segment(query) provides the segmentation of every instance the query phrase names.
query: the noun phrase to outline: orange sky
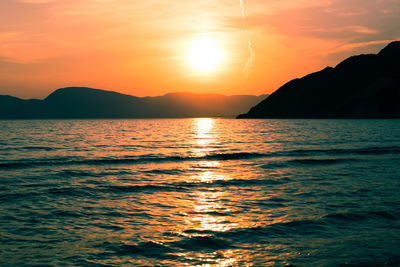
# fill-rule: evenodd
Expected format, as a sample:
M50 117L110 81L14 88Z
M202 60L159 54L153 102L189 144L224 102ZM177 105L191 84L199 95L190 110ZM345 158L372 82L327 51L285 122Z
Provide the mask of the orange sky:
M244 26L241 15L240 0L206 0L196 1L178 0L148 1L122 0L0 0L0 94L8 94L24 98L43 98L57 88L68 86L84 86L111 90L139 96L153 96L177 91L202 92L228 94L257 94L270 93L289 80L323 68L328 65L333 66L350 55L364 53L375 53L391 40L400 39L400 0L244 0L246 22ZM223 58L215 71L204 73L196 71L188 60L187 53L195 39L208 38L216 41L223 52ZM246 72L245 67L249 57L248 38L251 40L255 58Z

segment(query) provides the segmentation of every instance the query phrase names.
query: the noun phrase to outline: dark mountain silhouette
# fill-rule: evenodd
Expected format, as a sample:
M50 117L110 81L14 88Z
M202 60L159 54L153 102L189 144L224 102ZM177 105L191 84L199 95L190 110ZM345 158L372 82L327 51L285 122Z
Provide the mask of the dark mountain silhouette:
M239 115L238 118L400 118L400 40L389 44L377 54L372 54L353 56L343 61L334 68L328 67L318 72L310 74L300 79L294 79L281 87L266 99L254 107L246 114Z
M163 96L153 97L137 97L110 91L81 87L69 87L56 90L44 99L40 100L35 99L25 100L6 95L0 95L0 118L5 119L27 119L50 118L168 118L191 117L231 117L236 116L239 112L244 112L254 105L265 99L266 95L258 96L243 95L229 96L214 94L170 93Z

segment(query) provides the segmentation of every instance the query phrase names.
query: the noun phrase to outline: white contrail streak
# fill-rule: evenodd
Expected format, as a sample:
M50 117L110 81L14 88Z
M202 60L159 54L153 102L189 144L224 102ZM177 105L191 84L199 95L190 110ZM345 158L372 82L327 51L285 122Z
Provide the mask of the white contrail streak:
M247 36L248 45L249 55L248 59L244 68L244 73L246 77L247 78L252 67L256 57L253 47L252 41L246 28L244 30ZM241 13L242 17L243 25L245 28L246 24L246 18L244 4L243 0L240 0Z
M240 0L240 4L241 10L242 18L246 18L245 17L244 7L243 0Z

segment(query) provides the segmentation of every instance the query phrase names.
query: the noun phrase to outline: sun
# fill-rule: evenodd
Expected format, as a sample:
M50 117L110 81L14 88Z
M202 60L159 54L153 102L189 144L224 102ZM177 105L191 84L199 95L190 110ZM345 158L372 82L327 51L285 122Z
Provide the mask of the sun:
M221 63L223 56L223 52L216 41L212 39L199 39L192 42L190 46L188 56L188 60L190 63L197 71L206 73L216 71L218 67Z

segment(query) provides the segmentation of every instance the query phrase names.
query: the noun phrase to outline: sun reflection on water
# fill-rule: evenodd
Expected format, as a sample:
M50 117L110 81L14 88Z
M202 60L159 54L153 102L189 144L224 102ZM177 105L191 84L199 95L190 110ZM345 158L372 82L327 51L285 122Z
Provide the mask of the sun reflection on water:
M240 161L233 161L216 160L212 157L208 158L205 156L226 153L224 149L226 141L226 135L220 133L227 129L221 129L218 120L207 118L200 118L191 120L191 130L189 142L191 146L190 155L197 158L187 167L190 175L186 176L184 182L191 185L190 193L183 195L179 202L171 201L180 207L180 214L171 232L177 232L190 245L190 251L177 253L178 257L188 260L192 266L247 266L249 256L248 247L234 247L234 242L227 237L232 232L234 236L237 229L257 229L260 225L272 223L280 219L274 217L271 209L266 207L262 210L251 204L256 200L260 203L261 195L265 195L265 191L252 185L252 191L244 190L239 185L250 179L256 174L237 171L241 170ZM268 261L273 261L272 255L258 260L268 266ZM171 239L176 238L171 235ZM232 164L236 164L233 168ZM178 179L182 179L181 175Z
M198 131L199 132L209 132L214 127L215 119L209 118L197 118L195 119L194 120L194 125Z
M223 200L224 198L228 197L228 193L221 187L215 187L211 190L206 187L200 187L190 195L191 201L190 213L189 211L185 218L185 224L182 231L187 237L206 237L211 236L216 232L225 232L237 227L237 223L231 219L230 210ZM216 151L220 143L215 119L207 118L201 118L192 120L193 146L193 154L197 157L202 157L211 154ZM224 172L222 172L218 169L222 167L220 162L212 160L203 160L196 163L195 168L200 171L191 177L191 182L200 183L213 183L220 180L228 180L232 179ZM199 252L189 255L184 255L187 257L200 260L203 262L211 262L200 266L233 266L237 260L234 253L229 250L215 252Z
M230 179L221 174L215 173L217 172L209 171L207 170L197 176L193 177L193 180L196 182L208 183L212 183L219 180L228 180Z
M218 137L214 128L215 126L215 119L207 118L197 118L193 120L192 129L194 136L193 144L195 148L193 152L196 157L201 157L206 155L210 152L214 150L213 146L217 141L217 137Z
M208 235L208 231L220 232L224 232L230 230L237 225L234 223L229 223L226 219L226 214L231 211L222 205L221 200L225 194L225 192L209 192L199 191L193 194L193 210L186 218L186 225L190 227L193 231L194 228L196 231L194 235L200 236L204 236Z

